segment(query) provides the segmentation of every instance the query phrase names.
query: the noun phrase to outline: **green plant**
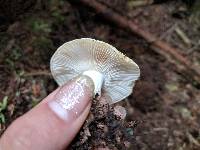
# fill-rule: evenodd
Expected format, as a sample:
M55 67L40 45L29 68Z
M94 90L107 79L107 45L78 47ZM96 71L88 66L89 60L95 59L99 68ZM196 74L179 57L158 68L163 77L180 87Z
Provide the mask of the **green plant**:
M17 46L16 46L11 50L10 51L10 52L8 56L6 57L5 61L7 65L9 65L10 68L12 68L12 70L15 70L15 61L21 60L20 59L22 56L22 50Z
M51 24L50 26L49 22L44 22L46 21L38 18L31 18L28 23L31 28L33 32L40 33L40 32L45 33L50 33L51 31Z
M0 123L5 123L5 119L4 110L6 110L7 106L8 95L7 97L6 95L0 103Z
M55 18L58 24L59 23L63 23L65 21L65 17L63 16L59 10L54 11L52 12L52 16L55 17Z

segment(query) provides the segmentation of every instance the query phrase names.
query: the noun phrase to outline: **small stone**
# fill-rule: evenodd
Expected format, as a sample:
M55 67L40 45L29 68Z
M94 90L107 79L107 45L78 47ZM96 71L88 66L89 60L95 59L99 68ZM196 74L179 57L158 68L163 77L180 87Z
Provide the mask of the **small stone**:
M91 132L90 134L89 128L86 128L84 131L86 136L91 136Z
M124 144L126 148L130 148L131 144L129 141L124 141Z
M115 106L114 109L114 115L121 119L121 120L125 119L127 113L126 112L125 108L121 106Z

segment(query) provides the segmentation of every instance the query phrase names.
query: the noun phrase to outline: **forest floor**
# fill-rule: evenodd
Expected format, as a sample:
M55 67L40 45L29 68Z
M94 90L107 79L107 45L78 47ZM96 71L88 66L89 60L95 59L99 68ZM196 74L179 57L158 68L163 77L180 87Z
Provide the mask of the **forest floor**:
M113 117L113 113L108 113L98 118L99 113L95 114L97 118L85 129L80 133L88 135L82 144L79 138L75 139L72 145L72 149L97 149L101 147L108 149L160 150L200 150L200 93L198 87L195 87L177 71L175 65L171 64L169 60L154 52L144 40L139 37L121 29L104 19L90 9L84 6L70 3L66 1L53 0L48 4L45 3L36 5L36 9L8 25L0 33L0 121L0 133L2 134L11 122L18 117L22 115L36 105L46 96L57 87L56 83L51 76L49 66L49 61L56 48L65 42L74 39L84 37L89 37L101 40L111 44L132 59L140 66L141 72L141 77L137 82L132 95L114 106L123 106L127 111L127 118L121 122ZM142 28L158 37L169 44L182 50L182 53L196 65L200 65L200 19L193 14L186 4L180 1L171 1L155 4L151 4L139 7L133 7L132 1L118 0L99 0L138 23ZM183 39L179 31L185 34L189 41ZM107 135L105 128L113 129ZM83 137L86 135L78 135Z

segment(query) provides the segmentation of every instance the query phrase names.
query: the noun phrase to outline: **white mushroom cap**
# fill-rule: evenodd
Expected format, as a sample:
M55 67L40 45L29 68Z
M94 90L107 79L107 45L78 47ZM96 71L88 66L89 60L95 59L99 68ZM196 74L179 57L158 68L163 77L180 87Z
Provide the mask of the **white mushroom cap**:
M51 59L50 65L52 74L57 83L61 86L73 78L79 75L83 74L91 77L94 82L95 88L94 94L103 95L108 95L112 99L111 103L115 103L125 98L131 94L134 85L136 81L140 75L140 70L137 64L129 58L124 55L120 52L114 47L104 42L88 38L83 38L81 39L77 39L67 42L60 46L54 54Z

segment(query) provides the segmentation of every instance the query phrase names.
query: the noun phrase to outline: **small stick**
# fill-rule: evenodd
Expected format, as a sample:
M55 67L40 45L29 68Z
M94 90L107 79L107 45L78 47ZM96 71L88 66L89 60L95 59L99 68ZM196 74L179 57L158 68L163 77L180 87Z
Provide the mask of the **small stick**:
M128 4L128 5L130 8L143 6L152 4L154 1L155 0L135 0L137 1L134 0L133 1L129 1Z
M185 57L183 55L179 49L171 47L169 44L160 40L149 32L145 31L139 27L136 23L122 15L115 12L111 9L110 9L105 5L100 3L95 0L79 0L75 2L80 2L83 4L92 8L96 11L96 13L101 15L106 19L113 22L120 27L127 30L127 29L134 34L136 34L146 40L150 45L152 49L153 50L162 56L166 58L170 57L174 59L173 63L176 67L178 72L185 76L192 84L193 84L195 80L195 85L200 85L200 68L196 66L189 60ZM73 2L75 1L70 1Z
M183 41L187 46L191 46L191 41L190 40L182 30L177 26L175 29L175 31L177 34Z
M32 72L25 73L21 76L25 77L34 76L47 76L52 77L51 73L47 71L34 71Z

